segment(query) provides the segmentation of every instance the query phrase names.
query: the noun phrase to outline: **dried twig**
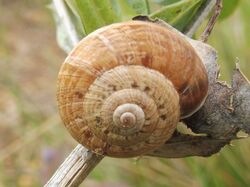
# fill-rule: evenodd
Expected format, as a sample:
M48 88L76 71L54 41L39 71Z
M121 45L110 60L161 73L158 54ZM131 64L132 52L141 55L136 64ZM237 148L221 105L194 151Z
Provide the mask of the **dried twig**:
M45 186L48 187L53 186L68 186L66 187L78 186L95 167L98 163L102 160L103 156L97 155L88 150L81 145L80 144L76 146L76 147L62 164L47 183Z
M209 20L208 24L206 28L202 34L201 37L201 41L206 42L208 39L209 35L210 35L217 20L219 15L220 15L222 8L222 0L216 0L215 10L213 15L212 16Z
M207 0L206 4L203 5L197 13L193 20L192 19L192 23L191 23L189 28L184 32L186 36L191 37L192 37L201 25L207 18L209 14L210 14L214 7L216 3L216 0Z

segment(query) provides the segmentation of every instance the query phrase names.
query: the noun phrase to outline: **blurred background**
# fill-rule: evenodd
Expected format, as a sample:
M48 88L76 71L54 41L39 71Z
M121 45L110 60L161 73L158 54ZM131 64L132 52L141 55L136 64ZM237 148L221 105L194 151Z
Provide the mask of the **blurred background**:
M0 0L0 186L17 186L26 187L43 185L51 176L77 143L71 137L62 124L57 111L55 94L57 73L66 55L58 46L56 40L54 20L48 6L49 0L36 1L32 0ZM219 153L208 158L193 157L180 159L163 159L147 157L136 159L119 159L105 158L84 182L81 186L92 187L110 186L119 187L166 187L170 186L183 187L189 186L196 187L243 187L250 186L250 138L239 141L232 142L232 146L227 146ZM221 67L221 79L230 82L231 74L237 60L239 61L242 70L249 79L250 77L250 0L241 0L238 7L232 16L217 23L208 42L218 50L219 57L218 61Z

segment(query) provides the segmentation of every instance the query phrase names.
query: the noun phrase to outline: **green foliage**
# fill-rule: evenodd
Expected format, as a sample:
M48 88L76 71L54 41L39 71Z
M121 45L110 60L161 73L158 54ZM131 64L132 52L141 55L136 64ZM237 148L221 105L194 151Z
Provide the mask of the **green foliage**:
M153 0L153 2L158 3L162 5L168 5L173 3L180 2L180 0Z
M190 25L188 24L192 22L192 21L199 9L202 4L202 1L195 1L191 4L190 2L190 5L183 13L179 15L169 23L177 29L183 32L186 30L184 29Z
M158 18L163 20L169 23L182 32L184 32L192 23L197 15L205 4L209 2L208 0L65 0L71 11L73 11L68 14L76 16L76 20L74 23L77 28L82 27L82 33L88 34L101 27L112 23L130 20L134 17L138 15L147 15L152 18ZM221 19L225 18L232 14L236 7L239 1L236 0L225 1L224 7L225 8L222 13Z
M112 7L108 0L75 0L74 7L78 13L81 19L84 29L87 34L98 28L98 27L113 23L119 21L120 21L118 17L114 12Z
M156 11L151 14L150 13L150 17L155 18L159 18L169 23L178 17L180 17L180 15L185 14L185 12L193 6L198 2L200 2L200 0L186 0L184 1L180 1L176 3L170 4L172 5L165 6L157 11Z
M157 11L156 11L151 14L150 13L150 17L155 18L159 18L167 22L179 30L183 32L192 20L198 11L200 7L204 1L200 0L182 0L169 5L165 6Z
M145 15L149 14L150 10L149 9L149 5L148 0L126 0L129 4L136 12L138 14Z
M67 0L69 3L68 2L69 7L65 6L58 8L58 4L56 5L53 3L48 6L47 7L52 10L52 11L57 28L57 41L59 46L66 52L70 52L76 43L79 39L85 36L85 33L80 24L80 18L77 12L73 10L72 8L70 12L70 7L74 7L73 1ZM60 13L57 11L62 11L61 8L65 8L67 10L65 11L68 15L67 16L70 19L63 18L66 16L59 15ZM72 27L74 28L70 28L70 26Z
M222 20L228 17L232 14L233 14L237 7L240 1L241 0L224 0L223 3L223 7L220 17L221 21Z
M136 0L66 0L67 3L74 15L80 18L84 32L87 34L93 31L102 26L117 22L126 21L138 15L147 15L152 18L159 18L171 24L175 27L183 32L197 13L202 4L206 3L206 0L186 0L158 1ZM150 11L154 5L159 7L156 11Z
M97 29L98 28L112 23L119 22L126 20L128 20L135 16L139 13L147 12L147 7L146 0L144 4L143 1L133 1L133 2L121 0L72 0L67 2L73 12L77 12L81 20L82 25L85 32L87 34Z

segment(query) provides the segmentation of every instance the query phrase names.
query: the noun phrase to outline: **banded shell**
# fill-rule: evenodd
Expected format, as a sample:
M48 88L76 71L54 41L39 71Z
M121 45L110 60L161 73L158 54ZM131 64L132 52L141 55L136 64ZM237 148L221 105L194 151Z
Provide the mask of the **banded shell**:
M198 109L206 97L208 84L206 71L200 59L192 47L185 39L174 32L156 24L142 21L131 21L122 23L117 23L99 29L84 38L73 50L66 59L61 68L58 79L57 97L60 114L66 127L74 138L79 142L96 153L116 157L131 157L141 155L158 147L170 138L179 120L192 114Z

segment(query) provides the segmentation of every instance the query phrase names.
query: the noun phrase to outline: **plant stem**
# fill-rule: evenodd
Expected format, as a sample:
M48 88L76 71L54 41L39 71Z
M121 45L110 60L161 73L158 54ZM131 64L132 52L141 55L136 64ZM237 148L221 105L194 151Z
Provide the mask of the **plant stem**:
M194 19L193 22L187 30L186 29L185 35L189 36L187 37L192 37L196 32L201 25L207 18L209 14L213 9L216 3L216 0L208 0L206 4L201 9L197 14Z
M45 185L45 187L56 186L66 186L68 187L79 186L81 183L87 176L95 167L98 163L102 160L103 156L95 154L83 147L82 145L78 144L68 157L66 159L57 170L51 178Z
M215 24L219 15L220 15L222 7L222 1L220 0L216 0L215 11L211 18L210 19L207 26L205 30L201 36L201 41L206 42L208 39L209 35L210 35Z

